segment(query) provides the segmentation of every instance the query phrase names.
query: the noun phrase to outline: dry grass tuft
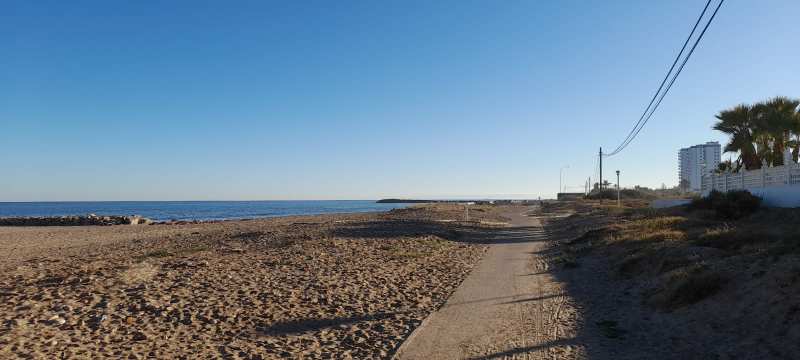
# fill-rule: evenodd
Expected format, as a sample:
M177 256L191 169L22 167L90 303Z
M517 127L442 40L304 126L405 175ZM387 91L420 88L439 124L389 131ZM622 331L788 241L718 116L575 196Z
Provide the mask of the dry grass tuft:
M675 230L662 229L647 233L640 239L643 241L656 242L671 241L682 241L686 239L686 235L683 231Z
M694 242L698 245L712 247L720 249L731 250L739 249L745 246L754 244L758 242L768 241L770 237L767 233L761 232L757 233L751 228L736 228L726 224L715 227L706 229Z
M681 228L687 221L686 217L674 216L658 216L653 218L647 218L636 220L622 226L620 232L619 240L627 242L633 241L636 242L647 242L656 243L668 241L683 241L687 239L687 233Z
M580 266L580 264L575 256L571 254L565 252L561 252L550 259L553 264L559 265L566 269L576 268Z
M730 236L734 229L733 227L726 223L721 226L710 228L705 229L704 233L699 238L718 238L723 237Z
M656 231L666 229L670 229L687 221L687 218L682 216L660 216L658 217L648 218L638 221L636 225L642 230L649 231Z
M705 270L700 267L690 267L674 271L668 279L664 288L654 294L650 299L653 304L659 307L669 309L673 309L688 305L693 304L713 295L720 291L726 282L726 279L720 273L713 271Z

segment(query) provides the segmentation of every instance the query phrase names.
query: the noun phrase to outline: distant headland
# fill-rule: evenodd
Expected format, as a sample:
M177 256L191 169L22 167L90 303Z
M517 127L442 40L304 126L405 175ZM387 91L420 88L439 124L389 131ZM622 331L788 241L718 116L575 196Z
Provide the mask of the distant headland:
M433 200L411 199L400 199L391 198L387 199L381 199L375 202L377 203L394 204L417 203L435 203L444 202L440 200Z
M541 200L527 200L493 199L471 200L466 199L454 200L436 200L414 199L406 199L389 198L385 199L376 200L376 203L387 204L410 204L433 203L466 203L482 205L497 205L520 204L526 205L531 204L537 204L541 202Z

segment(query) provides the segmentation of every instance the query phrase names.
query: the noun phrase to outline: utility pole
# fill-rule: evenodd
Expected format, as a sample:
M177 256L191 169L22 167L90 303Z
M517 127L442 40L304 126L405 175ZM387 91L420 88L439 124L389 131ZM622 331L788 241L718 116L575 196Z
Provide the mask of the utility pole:
M620 170L616 170L617 180L617 190L618 194L617 199L617 203L618 207L621 207L620 194L620 183L619 178L620 174Z
M603 189L603 184L602 165L602 147L600 147L599 156L599 190L602 191Z
M589 190L589 184L590 180L587 179L586 183L585 181L585 188L584 195L587 195Z

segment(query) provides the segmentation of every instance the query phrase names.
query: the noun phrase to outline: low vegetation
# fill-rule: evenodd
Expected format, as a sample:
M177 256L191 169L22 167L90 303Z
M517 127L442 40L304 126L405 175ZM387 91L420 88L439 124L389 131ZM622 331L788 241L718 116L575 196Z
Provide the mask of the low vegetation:
M658 197L653 191L647 191L639 189L621 189L619 195L620 199L654 199ZM587 199L598 200L602 199L611 200L616 200L618 195L616 189L605 189L601 190L596 190L587 195Z
M652 304L665 308L676 308L695 303L717 293L722 287L726 281L725 277L718 272L705 269L701 266L691 266L687 269L683 268L671 274L665 285L649 297Z
M565 243L558 259L569 259L570 264L579 264L583 255L603 251L610 261L614 275L623 279L640 279L649 286L642 292L647 303L660 309L672 310L696 303L723 291L729 286L735 287L737 275L750 279L750 274L740 274L756 264L767 267L788 257L792 263L800 259L800 228L793 225L800 219L800 209L760 209L760 200L745 191L728 195L718 194L694 202L688 207L655 210L641 207L628 207L614 210L598 202L589 202L593 213L598 213L611 221L607 224Z
M717 217L730 220L737 219L750 215L757 211L760 207L762 198L752 195L749 191L743 190L724 192L714 190L708 196L695 199L689 204L689 210L712 210Z

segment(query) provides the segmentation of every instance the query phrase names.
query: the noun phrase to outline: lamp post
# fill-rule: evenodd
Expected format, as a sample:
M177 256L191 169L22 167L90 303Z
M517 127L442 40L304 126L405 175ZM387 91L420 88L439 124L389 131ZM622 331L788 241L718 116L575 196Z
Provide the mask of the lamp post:
M618 207L621 207L620 194L620 183L619 178L620 174L620 170L616 170L617 180L617 193L618 191L617 201Z
M569 165L567 165L561 167L559 173L559 188L558 192L562 192L562 178L563 170L569 168Z

